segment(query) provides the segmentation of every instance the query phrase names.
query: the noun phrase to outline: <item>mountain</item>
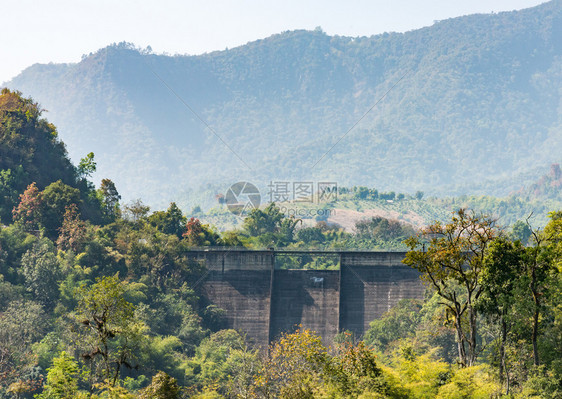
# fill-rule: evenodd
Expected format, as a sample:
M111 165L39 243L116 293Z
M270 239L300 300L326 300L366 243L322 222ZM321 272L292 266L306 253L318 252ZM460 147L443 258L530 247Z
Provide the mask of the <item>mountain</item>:
M126 200L138 197L159 208L174 200L187 204L205 191L212 203L214 193L225 192L229 184L243 180L256 183L266 198L268 181L331 181L343 186L360 185L407 192L422 190L429 194L462 194L469 187L501 187L502 193L521 188L517 177L560 161L562 145L562 0L519 11L466 16L437 22L429 27L404 33L389 33L368 37L327 36L322 30L285 32L232 49L194 56L154 54L126 43L112 45L86 56L78 64L34 64L5 85L31 96L49 111L48 117L56 126L74 161L91 151L96 154L98 178L111 177ZM509 184L496 184L489 181L514 182Z

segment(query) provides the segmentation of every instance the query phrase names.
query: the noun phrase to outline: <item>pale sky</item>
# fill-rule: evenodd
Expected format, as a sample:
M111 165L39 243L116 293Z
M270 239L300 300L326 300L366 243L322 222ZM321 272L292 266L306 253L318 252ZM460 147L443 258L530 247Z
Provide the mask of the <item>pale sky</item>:
M62 62L78 62L83 54L93 52L112 43L124 41L131 42L143 48L150 45L155 53L186 54L197 54L234 47L284 31L298 29L313 29L319 25L329 35L368 36L385 32L402 32L431 25L435 21L468 14L507 11L531 7L544 2L544 0L289 0L276 1L260 0L208 0L202 1L154 0L0 0L2 15L0 39L0 83L9 80L25 68L35 63Z

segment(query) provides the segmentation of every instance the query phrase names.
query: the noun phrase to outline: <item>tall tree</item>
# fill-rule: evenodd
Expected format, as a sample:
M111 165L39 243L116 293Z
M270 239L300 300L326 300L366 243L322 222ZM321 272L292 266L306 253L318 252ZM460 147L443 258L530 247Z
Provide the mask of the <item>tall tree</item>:
M549 284L552 280L552 275L556 270L554 267L554 255L552 246L549 246L547 237L543 232L533 230L530 238L532 245L526 248L526 258L523 264L525 275L529 282L529 289L533 304L532 329L531 339L533 350L533 360L535 367L540 364L538 343L541 314L544 309L546 298L548 298Z
M85 179L91 176L96 170L97 165L94 159L94 153L90 152L85 157L81 159L77 168L77 177L80 179Z
M43 201L42 194L37 187L35 183L31 183L20 197L20 201L17 207L13 209L13 215L14 221L22 226L25 231L34 231L39 229L42 225Z
M102 179L98 193L102 206L102 210L105 217L108 221L112 221L120 215L119 202L121 199L121 195L119 194L115 185L110 179Z
M78 322L84 326L84 334L81 341L85 347L86 352L82 355L85 360L89 362L98 376L107 379L111 386L115 385L123 366L130 368L131 364L142 338L144 328L142 324L135 320L134 313L134 306L124 299L124 284L120 282L117 276L110 276L97 279L96 283L89 287L83 286L77 293L78 304L76 317ZM99 367L95 366L100 358Z
M478 304L481 310L487 315L498 322L500 334L499 345L499 368L500 382L506 383L506 394L509 394L510 386L510 381L505 349L507 344L509 330L514 321L515 291L524 267L525 249L519 240L514 242L502 237L495 240L489 245L488 252L484 261L481 281L483 292Z
M456 332L458 349L459 363L464 367L474 365L477 357L477 313L476 302L482 293L483 288L479 281L483 266L488 244L500 234L495 225L495 221L488 216L478 215L470 211L460 209L454 214L450 223L444 225L438 222L424 229L420 235L409 238L406 242L410 249L405 258L404 263L418 270L421 274L422 280L431 286L443 300L442 304L446 307ZM428 239L429 246L426 251L425 244Z
M56 242L59 249L64 250L71 250L77 253L81 250L87 238L87 224L80 219L80 214L76 205L77 204L71 204L66 207L65 213L63 219L62 225L59 230L59 235Z

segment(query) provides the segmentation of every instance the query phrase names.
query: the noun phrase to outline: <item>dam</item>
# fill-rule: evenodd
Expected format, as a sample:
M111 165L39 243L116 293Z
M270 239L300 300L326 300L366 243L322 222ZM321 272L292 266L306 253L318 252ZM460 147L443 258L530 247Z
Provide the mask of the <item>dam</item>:
M328 344L338 332L350 331L360 339L368 329L371 321L380 317L402 299L422 299L425 291L418 272L402 263L406 252L339 251L252 250L241 249L206 249L187 252L188 259L202 263L206 271L197 283L196 290L202 299L225 310L225 327L235 329L246 334L247 338L256 345L264 347L285 332L292 332L299 326L316 331L321 337ZM276 269L276 262L282 256L335 257L338 261L340 270Z

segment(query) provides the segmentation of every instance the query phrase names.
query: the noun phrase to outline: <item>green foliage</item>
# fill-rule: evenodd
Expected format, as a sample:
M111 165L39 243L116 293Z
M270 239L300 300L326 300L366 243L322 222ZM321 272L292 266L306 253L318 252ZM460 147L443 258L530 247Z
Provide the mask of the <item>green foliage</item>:
M372 346L381 351L385 351L389 344L395 341L406 338L412 338L421 320L421 312L422 305L421 301L415 300L404 299L386 313L379 319L375 320L370 323L370 327L365 336L365 341L368 345Z
M263 210L259 209L252 209L244 220L243 230L250 236L256 238L252 240L262 247L276 246L284 246L293 242L295 229L299 220L292 218L286 218L284 214L278 206L274 203L270 203Z
M35 365L35 359L32 352L32 343L39 341L47 328L47 321L43 310L40 305L32 301L26 300L14 300L6 307L0 315L0 358L0 387L5 387L23 378Z
M0 223L8 224L12 219L12 211L18 204L19 193L25 179L25 175L23 167L19 166L13 170L11 169L0 170Z
M61 178L66 184L72 184L75 180L74 169L67 157L64 144L58 140L57 132L54 126L41 117L42 110L32 99L22 97L20 92L3 89L0 95L0 170L8 170L15 171L22 167L23 171L17 174L25 178L21 179L12 187L18 191L23 190L26 186L35 181L40 189Z
M134 320L134 306L124 299L124 288L117 276L110 276L97 279L95 284L90 287L83 286L77 293L78 302L76 320L85 330L82 336L82 345L86 351L82 356L94 366L100 357L99 370L95 369L98 376L106 378L111 386L115 386L122 367L132 367L131 363L134 359L135 353L143 338L144 325Z
M25 278L25 285L28 291L33 292L36 299L47 308L52 307L58 298L58 281L60 277L60 270L55 253L55 249L51 241L45 238L43 238L33 244L35 245L23 255L21 261L22 269L22 273Z
M511 237L515 240L519 240L523 244L527 243L532 233L530 226L526 223L519 220L513 224L512 228Z
M356 397L365 392L378 393L380 394L387 393L388 389L387 383L383 375L382 369L378 366L375 354L362 341L354 345L348 342L345 342L336 348L336 355L332 357L329 367L329 376L341 397Z
M53 366L48 369L47 380L42 393L36 396L37 399L73 399L77 397L78 389L78 384L80 376L80 371L78 363L64 351L59 354L59 356L53 359Z
M181 234L186 241L189 246L201 247L204 246L213 246L219 244L219 235L213 231L211 229L208 225L204 225L197 219L192 217L187 223L185 232Z
M96 170L96 163L94 159L94 153L90 152L85 157L81 159L77 167L77 174L78 178L84 179L90 177Z
M153 213L148 219L148 223L156 227L160 231L166 234L175 234L178 238L182 238L183 234L185 233L187 220L180 209L177 207L176 203L172 202L166 212L158 211Z
M303 329L291 334L285 334L273 344L269 351L269 355L257 379L258 389L268 396L287 398L313 398L316 388L321 385L323 372L329 361L327 350L322 343L320 337L309 330Z
M248 392L251 381L257 372L257 352L249 350L243 337L237 332L233 330L222 330L204 339L198 347L194 356L187 364L188 370L187 377L193 384L201 389L212 386L220 393L226 394L230 390L235 390L241 392ZM237 375L238 371L242 374Z
M396 220L391 220L380 217L373 217L369 220L362 220L357 222L355 226L357 240L371 240L385 243L396 242L402 242L407 238L415 234L415 230L409 225L400 222Z
M492 218L461 209L454 214L450 223L443 225L438 222L426 228L422 233L429 240L429 247L425 250L425 243L420 236L408 238L407 243L411 250L406 255L404 262L419 271L422 279L443 299L443 303L447 309L447 313L457 333L459 362L463 366L471 366L475 364L477 353L477 313L476 303L483 290L480 279L483 269L483 263L488 245L499 233Z
M138 399L175 399L179 398L180 390L176 380L165 373L159 372L153 377L150 385L141 391Z
M83 160L78 168L74 167L68 159L64 143L58 140L55 127L40 117L43 110L31 99L22 97L21 93L3 89L0 95L0 220L7 224L11 219L11 212L23 200L24 207L19 209L13 216L18 220L23 219L27 223L31 223L30 229L35 230L40 222L45 226L50 237L54 236L64 213L64 205L60 206L61 196L68 202L70 194L73 203L79 204L87 219L100 222L100 206L96 199L92 184L84 178L96 169L92 154ZM43 190L56 182L55 186L46 191L47 200L44 204L48 209L43 214L43 220L36 219L32 214L24 215L24 211L32 211L29 195L18 200L18 195L22 194L26 187L35 186L36 190ZM70 187L78 191L78 199L75 193L69 193Z
M314 246L315 244L319 244L323 243L326 239L320 228L316 227L306 227L298 230L296 236L297 240L303 242L304 244Z
M115 184L109 179L102 179L100 186L97 192L98 197L99 197L102 209L102 213L105 218L107 222L112 222L118 217L120 213L119 202L122 199L116 188Z
M387 372L395 379L400 381L399 385L409 398L435 398L440 387L449 382L452 374L451 365L435 358L435 350L430 350L422 354L416 353L415 348L407 345L401 347L397 350L392 358L392 368L387 369Z
M485 399L497 394L499 390L498 386L494 381L487 367L483 366L473 366L466 368L457 370L449 382L441 387L436 398L441 399Z
M67 208L73 205L77 207L81 203L80 196L80 191L65 184L60 179L45 188L41 195L44 207L43 216L43 221L42 225L46 228L47 234L51 237L58 237L58 231L62 225L65 213Z

